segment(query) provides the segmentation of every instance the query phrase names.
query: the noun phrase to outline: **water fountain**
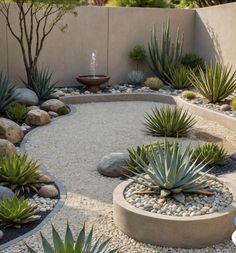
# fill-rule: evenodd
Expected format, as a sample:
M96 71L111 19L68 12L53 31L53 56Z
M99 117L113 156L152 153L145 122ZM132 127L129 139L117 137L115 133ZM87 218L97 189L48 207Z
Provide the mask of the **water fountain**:
M78 82L79 82L85 85L87 90L93 93L95 93L100 90L100 85L105 83L109 81L110 77L109 77L105 75L96 75L96 55L94 51L91 56L90 69L91 75L81 75L76 78Z

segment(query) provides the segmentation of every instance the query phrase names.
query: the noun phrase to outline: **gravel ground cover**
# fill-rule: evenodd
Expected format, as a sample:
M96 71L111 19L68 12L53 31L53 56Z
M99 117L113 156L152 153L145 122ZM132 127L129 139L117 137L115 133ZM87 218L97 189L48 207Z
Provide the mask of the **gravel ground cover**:
M68 220L75 235L84 223L89 227L94 223L97 236L103 234L107 237L112 236L111 246L117 246L121 247L121 253L154 253L181 252L186 253L215 252L219 252L231 253L236 252L236 247L229 241L222 244L202 249L175 249L158 247L137 242L116 229L112 220L112 193L115 187L121 182L120 179L108 178L102 176L97 172L96 167L100 160L103 156L112 152L125 152L127 148L156 140L157 139L145 135L140 131L143 127L142 123L145 112L149 112L155 103L149 102L114 102L110 103L102 103L78 105L76 113L41 128L32 135L26 145L26 150L31 157L38 160L49 170L50 174L54 175L66 186L68 193L67 199L64 206L56 216L51 221L59 231L64 234L67 220ZM236 134L214 122L211 122L199 117L195 117L198 121L189 138L183 138L183 144L198 142L198 140L212 140L221 143L227 144L228 149L232 149L236 148ZM4 253L25 253L27 252L23 241L1 251ZM36 249L41 249L41 242L39 232L24 240ZM51 225L50 223L40 230L48 239L51 235ZM156 104L158 107L162 104Z

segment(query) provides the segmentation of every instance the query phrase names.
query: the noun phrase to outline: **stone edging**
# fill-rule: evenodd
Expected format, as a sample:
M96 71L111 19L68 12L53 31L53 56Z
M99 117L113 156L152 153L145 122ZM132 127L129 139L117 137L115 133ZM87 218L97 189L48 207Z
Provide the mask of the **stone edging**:
M33 229L23 235L16 238L1 245L0 246L0 251L15 244L20 241L23 240L28 237L39 231L42 227L46 225L50 219L54 217L60 210L63 206L67 197L67 193L66 189L62 183L56 179L56 177L50 174L47 170L43 165L40 165L40 170L46 175L50 176L58 189L60 194L60 198L59 198L57 203L51 212ZM24 136L24 137L20 145L20 152L22 153L26 153L26 144L28 140L37 130L41 128L41 126L39 126L32 130ZM76 112L76 107L72 105L69 105L70 110L69 114L52 119L52 120L50 124L64 117L71 115Z
M123 232L132 238L145 243L148 243L160 246L178 248L202 248L220 243L230 239L235 228L233 220L236 215L236 203L235 199L236 193L236 187L230 187L230 184L225 183L233 194L234 199L231 205L216 213L208 214L199 216L187 217L171 216L153 213L136 208L127 202L124 197L124 191L131 182L130 179L118 185L113 193L113 216L115 225Z

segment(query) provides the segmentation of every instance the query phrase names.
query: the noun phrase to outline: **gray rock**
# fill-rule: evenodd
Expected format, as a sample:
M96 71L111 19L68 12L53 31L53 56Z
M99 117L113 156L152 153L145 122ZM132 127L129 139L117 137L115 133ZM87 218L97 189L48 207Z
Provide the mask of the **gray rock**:
M220 106L220 110L223 111L230 111L231 109L230 105L226 104L224 104Z
M231 154L230 158L235 161L236 161L236 153L232 153L234 154Z
M15 154L17 153L16 148L12 143L5 139L0 139L0 156L5 155L11 154Z
M49 111L58 112L59 109L65 107L65 104L61 101L57 99L52 99L48 100L41 104L41 108L42 110Z
M0 186L0 201L4 199L14 197L15 195L11 189L3 186Z
M20 126L13 121L2 117L1 119L0 117L0 138L6 139L12 143L15 144L21 141L24 135L24 134Z
M17 88L14 92L16 95L16 101L20 102L27 105L27 106L31 106L36 105L39 103L39 100L35 92L27 88Z
M128 154L120 153L111 153L111 154L104 156L100 162L97 167L98 172L103 175L105 176L112 177L118 177L122 176L125 172L124 168L125 163L129 158Z
M2 230L0 230L0 241L4 236L4 234Z

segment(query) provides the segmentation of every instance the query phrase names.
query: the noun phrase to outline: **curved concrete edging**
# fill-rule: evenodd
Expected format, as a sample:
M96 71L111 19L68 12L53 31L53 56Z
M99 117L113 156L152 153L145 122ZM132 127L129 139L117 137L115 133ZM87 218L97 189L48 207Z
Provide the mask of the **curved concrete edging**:
M169 104L173 104L181 106L193 113L209 120L218 122L218 123L236 133L236 119L222 113L217 112L209 109L208 108L204 108L188 102L177 96L166 95L155 93L122 93L120 94L95 94L87 95L67 96L59 98L65 103L70 104L90 103L95 102L104 102L127 101L150 101Z
M0 246L0 251L32 235L40 230L43 226L47 224L49 220L55 216L60 210L63 206L67 197L67 193L66 189L62 183L56 179L56 177L50 174L47 170L43 165L40 165L40 170L46 175L50 176L58 189L60 194L60 197L57 203L51 212L33 229L19 237L16 238L1 245ZM27 133L20 144L20 152L22 153L26 153L26 144L28 140L35 132L42 127L46 127L44 126L39 126ZM76 108L72 105L69 105L70 110L69 114L65 115L52 119L51 123L53 123L58 120L64 117L71 115L76 112Z
M235 199L236 193L236 186L230 188L227 184L234 196L232 204L221 211L217 213L191 217L183 217L163 215L149 212L136 208L127 202L124 197L124 191L132 181L128 180L118 185L113 194L113 216L115 225L123 232L132 238L145 243L148 243L160 246L178 248L202 248L224 242L230 239L235 228L233 220L236 215L236 203Z

